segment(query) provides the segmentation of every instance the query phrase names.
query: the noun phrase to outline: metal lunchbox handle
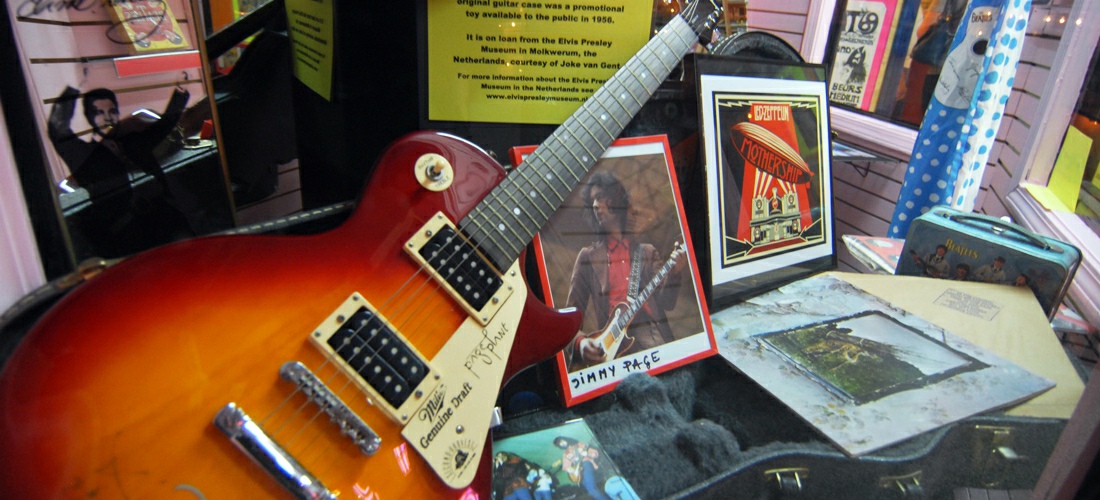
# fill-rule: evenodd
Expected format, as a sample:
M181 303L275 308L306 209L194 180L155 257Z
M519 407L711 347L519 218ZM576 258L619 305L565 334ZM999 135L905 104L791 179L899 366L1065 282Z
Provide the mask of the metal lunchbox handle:
M1016 224L1008 222L998 218L982 214L972 213L965 213L934 209L938 214L954 221L982 229L989 229L984 224L992 225L996 229L1006 232L1011 232L1016 233L1022 238L1036 247L1049 251L1060 253L1064 251L1060 248L1052 246L1034 233Z

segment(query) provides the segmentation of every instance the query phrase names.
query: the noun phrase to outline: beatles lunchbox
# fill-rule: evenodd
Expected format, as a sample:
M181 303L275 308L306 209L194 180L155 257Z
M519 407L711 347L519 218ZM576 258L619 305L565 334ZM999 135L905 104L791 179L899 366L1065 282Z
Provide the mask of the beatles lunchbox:
M973 213L966 213L945 207L936 207L912 221L894 274L1003 284L1030 288L1049 318L1053 318L1067 290L1081 260L1081 253L1077 248L1064 242L1036 234L1017 225L994 217Z

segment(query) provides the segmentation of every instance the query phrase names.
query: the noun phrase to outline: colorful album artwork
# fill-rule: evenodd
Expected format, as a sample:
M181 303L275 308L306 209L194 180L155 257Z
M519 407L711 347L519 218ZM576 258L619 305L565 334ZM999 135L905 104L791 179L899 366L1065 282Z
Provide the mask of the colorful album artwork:
M858 405L873 401L900 391L926 386L961 372L979 369L988 366L973 358L942 343L934 341L915 329L879 311L866 311L847 317L834 319L788 330L761 335L759 338L764 345L774 350L807 375L820 382L829 390Z
M979 413L1014 405L1052 389L1056 383L887 301L842 279L843 273L825 273L792 282L711 315L721 356L850 456L860 456Z
M713 285L743 279L834 253L831 205L831 150L828 134L827 103L824 82L714 75L702 75L700 81L703 99L703 127L707 134L706 159L708 170L710 268Z
M492 498L498 500L614 499L619 500L639 500L638 496L600 444L589 426L580 418L557 426L496 440L493 444L493 465Z

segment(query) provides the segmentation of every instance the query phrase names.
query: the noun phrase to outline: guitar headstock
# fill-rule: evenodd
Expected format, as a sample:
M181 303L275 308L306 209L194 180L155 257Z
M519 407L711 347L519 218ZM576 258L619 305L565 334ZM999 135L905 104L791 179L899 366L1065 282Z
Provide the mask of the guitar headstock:
M710 43L710 31L715 27L722 13L722 8L718 0L691 0L688 5L682 8L680 15L693 29L704 43Z

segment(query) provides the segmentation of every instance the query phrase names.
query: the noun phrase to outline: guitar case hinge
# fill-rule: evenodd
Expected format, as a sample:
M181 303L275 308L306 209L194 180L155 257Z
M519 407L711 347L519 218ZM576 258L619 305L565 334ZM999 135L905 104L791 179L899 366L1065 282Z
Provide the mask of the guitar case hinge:
M923 472L919 470L909 474L898 476L884 476L879 479L879 486L885 490L891 491L903 498L921 498L926 497L921 482Z

